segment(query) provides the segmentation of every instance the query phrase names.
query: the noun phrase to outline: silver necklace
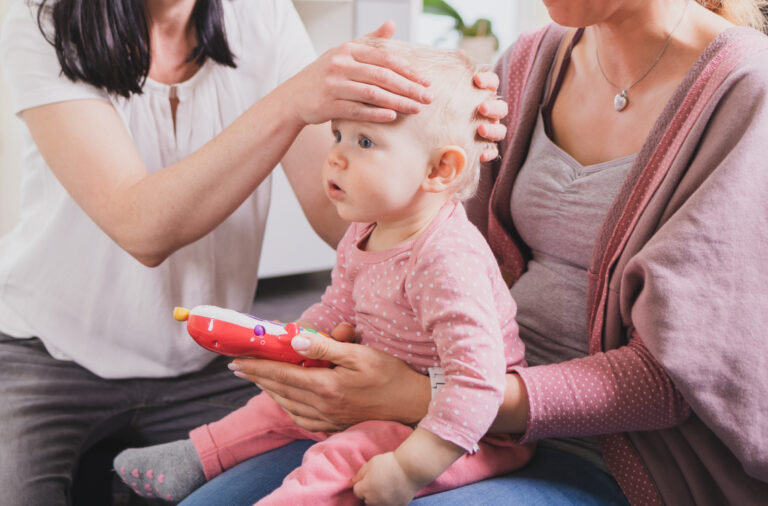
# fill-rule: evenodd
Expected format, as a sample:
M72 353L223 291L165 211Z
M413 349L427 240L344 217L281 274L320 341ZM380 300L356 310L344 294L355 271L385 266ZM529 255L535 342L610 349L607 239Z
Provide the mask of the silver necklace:
M680 17L676 24L666 39L663 46L658 55L647 70L637 79L631 84L625 88L618 87L607 77L601 64L597 44L595 44L595 53L598 66L601 73L607 83L616 89L617 93L614 97L613 104L616 111L621 112L626 108L629 102L628 91L639 82L646 77L661 59L670 43L672 36L684 19L689 1L686 0Z

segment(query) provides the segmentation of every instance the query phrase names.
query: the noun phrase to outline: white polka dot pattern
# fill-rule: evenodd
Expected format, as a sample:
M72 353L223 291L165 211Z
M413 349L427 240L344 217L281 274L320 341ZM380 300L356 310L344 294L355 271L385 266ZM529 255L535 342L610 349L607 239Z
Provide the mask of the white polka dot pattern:
M383 252L363 252L356 246L371 230L370 226L354 223L339 245L337 263L332 276L332 283L319 303L307 310L300 319L312 322L326 332L343 320L355 324L363 343L399 357L424 375L430 367L438 366L444 368L446 384L435 396L420 426L470 451L490 427L503 397L506 369L523 364L524 350L514 318L516 307L501 276L493 254L480 233L467 219L461 204L450 203L445 205L427 231L414 241Z
M638 338L633 338L628 345L617 349L562 363L517 370L525 384L529 398L529 414L528 429L522 441L533 441L548 437L594 435L643 430L661 429L679 424L689 416L690 409L663 369Z

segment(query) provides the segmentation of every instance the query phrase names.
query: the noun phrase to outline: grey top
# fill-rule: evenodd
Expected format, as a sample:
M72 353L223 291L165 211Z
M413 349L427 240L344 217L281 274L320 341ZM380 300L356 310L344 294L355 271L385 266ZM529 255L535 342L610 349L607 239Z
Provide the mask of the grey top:
M511 213L515 226L524 242L531 248L532 258L527 265L527 270L513 286L511 292L518 306L517 318L521 337L526 345L526 359L530 366L560 362L588 355L586 316L587 272L598 230L636 155L632 155L593 165L583 166L546 136L542 116L539 112L527 158L521 169L514 186L511 199ZM569 438L542 442L574 453L607 470L594 438Z

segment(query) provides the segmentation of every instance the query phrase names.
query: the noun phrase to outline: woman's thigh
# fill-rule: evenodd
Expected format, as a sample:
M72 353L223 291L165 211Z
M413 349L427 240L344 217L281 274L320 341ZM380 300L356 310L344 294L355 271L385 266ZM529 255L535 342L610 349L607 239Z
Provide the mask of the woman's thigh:
M625 506L629 504L613 477L580 458L566 452L548 448L540 448L527 466L511 474L487 480L446 492L416 499L413 504L417 506L437 506L487 504L539 506L550 505L618 505ZM253 458L227 471L202 487L182 502L179 506L250 506L270 493L281 484L284 477L301 464L304 453L315 442L311 441L298 441Z
M74 363L56 360L49 355L38 339L16 339L0 334L0 435L0 487L3 497L3 504L35 504L58 505L66 503L69 489L78 454L87 446L96 426L102 421L119 415L120 406L127 402L127 393L110 382L100 379Z
M300 440L255 457L239 464L213 479L185 499L179 506L250 506L276 489L287 475L301 464L303 456L307 449L316 442L309 440Z
M586 461L572 454L551 448L539 448L530 463L521 469L509 474L479 482L449 491L416 499L412 504L416 506L436 506L486 504L503 505L547 506L552 505L629 505L614 478Z

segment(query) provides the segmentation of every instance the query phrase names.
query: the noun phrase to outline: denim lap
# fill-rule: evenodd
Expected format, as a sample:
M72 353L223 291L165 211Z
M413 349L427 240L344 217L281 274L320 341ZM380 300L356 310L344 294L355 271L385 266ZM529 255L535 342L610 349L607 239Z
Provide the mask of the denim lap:
M411 503L416 506L481 505L487 504L502 505L547 506L572 505L595 506L619 505L624 506L629 504L613 477L577 456L551 448L539 448L531 462L525 467L513 473L434 495L416 499ZM179 506L250 506L279 486L283 478L300 464L304 453L314 442L298 441L246 461L220 475L187 498Z

